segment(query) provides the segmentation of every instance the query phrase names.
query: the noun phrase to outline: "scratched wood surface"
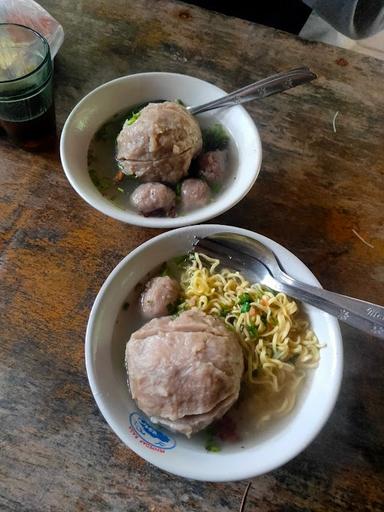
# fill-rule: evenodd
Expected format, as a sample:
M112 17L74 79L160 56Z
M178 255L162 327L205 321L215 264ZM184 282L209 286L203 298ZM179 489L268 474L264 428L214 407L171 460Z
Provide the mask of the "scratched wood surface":
M230 90L276 71L308 63L319 75L317 82L247 107L261 131L264 156L260 178L243 202L214 221L255 230L281 243L300 257L329 289L376 302L384 302L384 62L323 45L305 42L288 34L172 1L40 0L63 25L67 36L56 61L56 106L59 130L76 102L96 86L119 76L142 71L165 70L195 75ZM165 474L140 459L118 440L100 415L89 390L84 365L84 334L91 305L102 282L123 256L159 231L123 225L93 210L73 192L62 171L57 151L33 156L0 139L0 273L1 348L0 367L0 510L23 512L70 511L179 512L233 512L238 510L245 483L212 484L189 481ZM383 432L383 344L350 328L342 327L345 347L345 372L340 396L331 418L316 440L298 457L280 469L254 480L246 511L383 511ZM331 124L337 111L336 133ZM362 243L353 230L371 245Z

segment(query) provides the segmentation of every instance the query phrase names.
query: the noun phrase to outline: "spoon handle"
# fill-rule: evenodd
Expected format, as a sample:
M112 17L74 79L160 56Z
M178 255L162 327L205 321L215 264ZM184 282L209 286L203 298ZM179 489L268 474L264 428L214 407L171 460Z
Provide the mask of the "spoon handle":
M186 108L193 115L219 108L228 107L248 102L256 99L260 99L275 94L279 93L310 81L318 77L306 67L299 67L286 72L282 72L268 77L251 84L222 97L199 106L191 107Z
M281 272L278 277L278 281L274 278L270 279L276 282L271 284L271 288L275 288L274 283L278 289L299 300L310 304L336 317L342 321L379 338L384 339L384 307L375 304L336 293L302 283Z
M291 277L281 270L280 266L273 253L269 254L269 250L260 243L241 235L235 235L231 233L218 233L213 236L197 239L194 244L194 250L202 251L210 256L218 259L229 268L234 268L252 278L253 282L259 282L278 292L282 292L305 303L310 304L334 316L340 320L379 338L384 339L384 307L368 302L325 290L321 288L309 285ZM244 245L244 240L251 240L252 244ZM261 259L256 256L261 255Z

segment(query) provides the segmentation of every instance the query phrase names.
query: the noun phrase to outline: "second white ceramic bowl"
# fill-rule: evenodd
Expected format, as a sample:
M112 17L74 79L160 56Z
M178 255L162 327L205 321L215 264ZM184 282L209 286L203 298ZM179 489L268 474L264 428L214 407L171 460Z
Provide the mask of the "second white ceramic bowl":
M313 307L304 307L312 327L323 345L319 365L307 379L294 408L290 414L272 425L264 432L255 432L245 440L237 441L225 446L220 453L206 452L203 434L197 434L190 439L169 432L152 424L138 409L128 390L124 358L125 347L131 333L139 327L134 305L125 303L138 283L148 278L148 274L162 263L191 250L195 235L202 237L218 232L229 231L249 236L262 242L274 252L288 273L294 277L314 286L319 286L318 281L306 266L290 252L275 242L261 235L235 227L215 225L201 225L169 231L150 240L131 252L112 272L102 287L94 303L88 323L85 348L87 374L94 397L107 422L124 443L147 461L169 472L189 478L210 481L227 481L254 477L275 469L300 453L316 436L328 418L338 395L342 373L342 344L339 326L335 318Z
M123 210L102 195L92 182L88 173L87 156L90 141L97 130L114 115L141 103L157 99L175 100L180 98L186 105L198 105L223 96L225 92L214 85L202 80L186 75L157 72L126 76L109 82L97 88L82 99L69 115L62 132L60 147L61 161L70 184L83 199L99 211L118 220L135 225L158 228L171 228L199 223L215 217L231 208L245 196L255 182L261 166L262 153L259 133L252 119L243 107L239 106L209 112L197 116L201 125L205 127L219 121L232 136L232 157L231 181L219 195L209 204L201 208L173 218L163 217L143 217L133 209Z

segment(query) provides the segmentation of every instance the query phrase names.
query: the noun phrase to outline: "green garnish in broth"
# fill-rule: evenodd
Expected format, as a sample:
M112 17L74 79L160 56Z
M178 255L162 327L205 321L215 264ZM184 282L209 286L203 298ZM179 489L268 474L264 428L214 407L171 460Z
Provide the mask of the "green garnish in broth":
M226 131L220 123L216 123L208 128L202 130L203 142L203 151L206 152L208 151L223 150L227 148L229 144L229 137Z
M206 450L210 452L216 453L221 451L221 449L219 445L212 443L207 443L206 446Z
M206 436L206 440L205 447L207 451L214 453L220 452L221 448L217 442L215 438L215 434L214 429L212 426L208 426L205 432Z
M130 125L132 125L140 116L141 112L139 111L137 112L133 112L131 116L125 122L125 124Z
M177 197L181 197L181 187L182 183L181 181L177 183L175 187L175 192Z
M90 169L89 170L89 175L91 179L94 184L99 190L101 193L105 192L112 187L113 183L111 178L106 177L102 177L98 176L96 171L92 168Z
M135 175L131 174L125 174L124 177L124 181L139 181L139 180Z
M177 302L171 304L167 304L167 310L169 315L175 315L177 313L178 309L178 307L179 303Z
M221 184L216 183L212 183L211 185L211 189L213 193L217 194L221 189Z
M191 255L188 254L175 257L165 263L161 275L166 275L175 279L179 279L182 271L183 271L186 264L189 260L190 256Z

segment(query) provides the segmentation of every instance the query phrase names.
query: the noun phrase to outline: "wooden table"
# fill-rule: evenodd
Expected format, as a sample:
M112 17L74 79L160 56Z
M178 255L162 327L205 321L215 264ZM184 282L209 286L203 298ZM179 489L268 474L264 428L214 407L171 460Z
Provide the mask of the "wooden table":
M143 71L164 70L195 75L230 90L282 69L307 64L319 74L317 82L247 106L261 132L264 158L258 183L241 203L213 222L232 224L257 231L281 243L300 257L329 289L383 304L384 274L384 62L302 39L281 32L172 1L40 0L42 4L64 25L66 40L56 60L56 106L59 128L77 101L95 87L115 77ZM0 511L116 511L135 512L172 511L237 512L246 483L211 484L189 481L163 473L140 459L117 439L99 413L88 386L84 364L84 336L88 315L97 291L110 271L128 252L160 231L124 225L98 213L77 196L66 180L56 152L34 155L20 151L2 138L0 142L1 311L0 404L1 408ZM331 418L316 440L293 461L272 473L254 480L246 511L383 511L383 366L383 343L342 325L345 348L345 372L340 396ZM336 132L332 122L337 111Z

